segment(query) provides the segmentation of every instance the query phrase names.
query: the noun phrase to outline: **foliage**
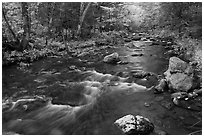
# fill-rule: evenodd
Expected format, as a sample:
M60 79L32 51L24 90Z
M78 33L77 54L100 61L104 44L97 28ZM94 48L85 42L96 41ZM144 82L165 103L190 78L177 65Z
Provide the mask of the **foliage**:
M201 31L202 29L202 3L196 2L179 2L175 3L169 2L161 3L157 2L148 2L142 3L128 2L124 3L120 2L93 2L89 3L83 2L32 2L28 3L28 15L30 26L30 30L29 45L26 50L34 51L35 50L41 52L47 48L53 47L53 45L61 47L64 42L64 47L70 47L69 42L77 37L77 30L80 34L81 40L92 37L96 43L103 44L107 43L113 44L117 44L117 41L121 39L122 35L126 35L130 32L147 32L155 36L164 37L172 37L184 42L177 42L185 45L187 44L190 50L191 45L197 46L199 44L190 44L193 39L200 39L202 35ZM22 17L22 5L18 2L3 2L2 6L11 28L19 40L22 40L24 36L24 29L25 23ZM17 50L19 45L15 40L4 19L2 19L2 32L3 52L7 58L7 53L12 53L9 51ZM88 6L86 13L82 14ZM79 25L81 30L79 32ZM186 41L190 43L183 43Z

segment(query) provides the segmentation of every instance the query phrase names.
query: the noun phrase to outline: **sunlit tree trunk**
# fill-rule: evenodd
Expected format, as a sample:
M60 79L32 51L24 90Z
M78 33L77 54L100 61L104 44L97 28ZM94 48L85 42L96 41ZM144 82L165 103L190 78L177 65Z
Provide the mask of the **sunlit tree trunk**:
M78 23L77 36L80 36L81 35L81 28L82 28L83 22L86 15L86 14L90 6L91 2L89 2L85 9L84 9L84 3L82 2L80 7L80 19L79 19L79 24ZM84 9L84 10L83 9Z
M48 45L48 39L52 37L51 31L53 19L53 15L54 9L55 9L55 3L49 3L48 2L47 8L51 8L51 10L48 14L48 29L46 37L46 45ZM52 4L53 4L54 4L53 6Z
M22 12L23 24L24 33L23 34L23 38L20 45L21 45L21 49L23 50L27 48L29 40L30 34L30 24L29 20L28 7L28 3L24 2L21 3L22 8Z
M19 40L16 35L12 29L12 28L7 19L5 11L3 7L2 8L2 14L5 21L9 30L13 36L16 42L19 43L20 43Z

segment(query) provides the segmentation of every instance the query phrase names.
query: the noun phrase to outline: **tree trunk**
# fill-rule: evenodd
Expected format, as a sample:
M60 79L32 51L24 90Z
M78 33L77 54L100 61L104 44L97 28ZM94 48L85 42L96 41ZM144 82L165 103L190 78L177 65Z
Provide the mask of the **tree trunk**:
M52 16L49 20L48 25L48 31L46 37L46 45L48 45L48 40L51 36L51 25L53 20Z
M67 42L66 37L67 39L67 29L63 29L63 41L65 45L66 49L68 49Z
M28 7L28 3L24 2L21 3L22 8L22 12L23 24L24 33L23 34L23 38L20 45L21 45L21 49L23 50L27 48L29 40L30 34L30 24L29 20Z
M82 2L81 4L80 11L81 15L80 16L78 28L77 32L77 36L80 36L81 34L81 30L85 16L87 12L89 7L90 7L91 2L89 2L85 9L84 8L84 12L83 9L84 6ZM83 13L81 12L83 11Z
M12 28L8 21L6 17L6 14L3 7L2 9L2 14L5 21L9 30L13 36L16 42L19 43L20 43L19 40L12 29Z
M55 3L48 3L48 7L52 7L51 11L48 13L48 29L46 37L46 46L48 43L48 39L52 38L51 30L52 26L53 19L53 15L55 8Z

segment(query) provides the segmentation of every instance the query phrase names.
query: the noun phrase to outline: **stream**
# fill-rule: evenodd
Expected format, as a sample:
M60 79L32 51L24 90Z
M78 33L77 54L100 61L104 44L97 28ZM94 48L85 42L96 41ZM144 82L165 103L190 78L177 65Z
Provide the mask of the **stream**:
M157 85L159 78L168 68L168 63L170 56L166 54L167 50L164 46L160 45L149 46L145 41L133 41L136 46L130 47L119 46L103 48L98 49L94 56L88 55L76 58L68 54L64 56L58 57L53 56L31 63L33 64L25 69L19 69L17 65L7 67L3 67L2 79L2 92L3 100L10 99L14 101L18 99L34 96L49 97L53 99L47 103L37 104L33 109L29 109L29 104L18 105L17 108L11 111L3 111L3 131L7 132L10 131L20 134L80 134L85 135L89 134L98 135L119 135L124 134L113 124L116 120L128 114L137 115L141 115L148 118L154 125L156 131L163 131L171 135L181 135L188 134L196 130L187 128L198 121L197 117L201 116L201 112L197 112L178 107L173 104L170 97L170 93L166 92L161 94L156 94L152 91L146 91L141 85L148 88ZM118 65L107 64L103 62L103 57L116 51L120 56L122 61L129 62L126 64L116 64ZM141 71L150 72L154 74L145 78L133 78L134 73ZM113 81L112 85L107 83L108 80ZM141 54L141 56L135 55L132 54ZM127 81L126 77L131 77ZM151 134L159 134L155 132Z

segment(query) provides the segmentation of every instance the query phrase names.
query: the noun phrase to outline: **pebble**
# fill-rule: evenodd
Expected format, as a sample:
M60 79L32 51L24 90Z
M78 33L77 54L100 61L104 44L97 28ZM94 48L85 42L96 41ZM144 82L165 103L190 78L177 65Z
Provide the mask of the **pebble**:
M150 107L150 104L146 102L144 104L145 107Z
M34 80L35 82L40 83L45 82L47 80L44 78L38 78Z
M69 67L70 70L74 70L78 68L74 65L72 65Z
M36 88L38 89L47 88L49 86L45 85L41 85Z

